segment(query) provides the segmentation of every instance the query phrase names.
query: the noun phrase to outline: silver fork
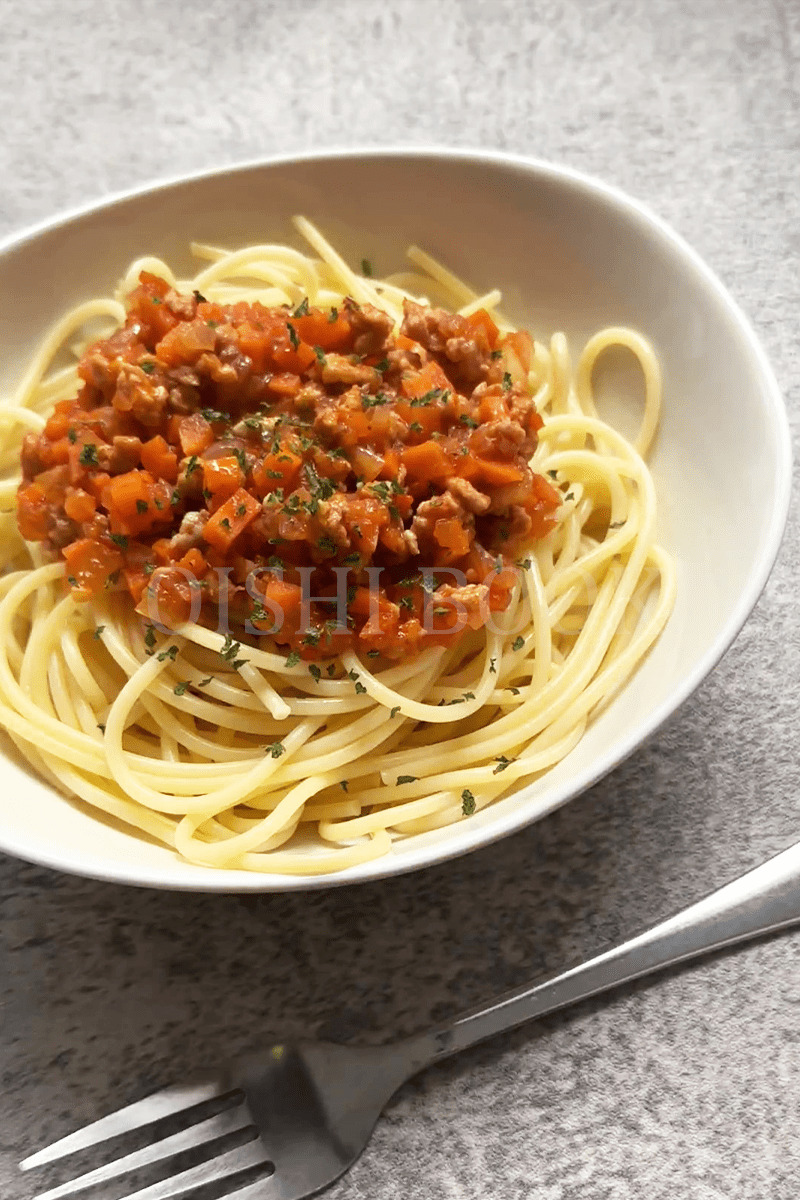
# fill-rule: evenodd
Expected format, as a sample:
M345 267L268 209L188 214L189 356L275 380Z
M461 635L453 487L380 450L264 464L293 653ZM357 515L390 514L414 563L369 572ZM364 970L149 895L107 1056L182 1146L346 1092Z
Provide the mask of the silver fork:
M383 1046L346 1046L317 1042L281 1043L192 1085L166 1089L81 1129L22 1161L21 1170L28 1171L127 1134L146 1135L149 1143L38 1195L35 1200L56 1200L114 1180L136 1190L115 1193L123 1200L222 1200L297 1200L317 1194L341 1176L362 1153L383 1107L399 1086L418 1071L477 1042L635 978L701 954L800 922L800 846L799 842L753 870L644 933L546 981L508 993L455 1019L451 1024ZM142 1187L136 1182L135 1174L146 1168L158 1178Z

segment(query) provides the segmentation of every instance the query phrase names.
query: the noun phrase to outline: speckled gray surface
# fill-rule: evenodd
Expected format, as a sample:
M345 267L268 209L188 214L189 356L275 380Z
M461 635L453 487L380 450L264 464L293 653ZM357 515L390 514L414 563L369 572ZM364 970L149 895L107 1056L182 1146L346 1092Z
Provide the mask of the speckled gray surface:
M798 431L800 368L796 334L800 297L800 9L794 0L462 0L273 0L183 4L180 0L1 0L0 231L10 231L64 207L166 174L282 151L358 143L482 145L541 155L599 174L652 204L710 261L752 318L771 356ZM629 933L768 856L800 835L800 623L800 528L796 496L780 561L755 614L714 676L647 747L590 793L526 832L459 862L387 883L306 895L243 898L158 894L81 881L1 858L0 1197L27 1200L34 1189L14 1168L24 1152L204 1061L280 1034L322 1033L344 1039L407 1032ZM575 1009L469 1053L408 1086L391 1105L362 1161L330 1194L338 1200L479 1200L729 1200L795 1200L800 1192L800 934L756 945Z

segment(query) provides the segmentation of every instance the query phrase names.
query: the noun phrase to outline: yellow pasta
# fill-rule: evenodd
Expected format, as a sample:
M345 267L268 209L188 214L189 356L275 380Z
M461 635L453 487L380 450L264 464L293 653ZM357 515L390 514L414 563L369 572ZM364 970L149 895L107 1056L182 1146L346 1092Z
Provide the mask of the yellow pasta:
M657 428L661 388L658 362L647 340L630 329L608 328L592 336L574 364L562 334L534 346L529 382L544 423L531 466L566 489L556 529L532 545L507 609L480 631L377 670L351 650L343 654L337 678L313 678L304 662L293 663L266 639L240 638L245 661L235 667L222 657L225 634L199 623L160 638L153 654L145 646L143 620L120 594L80 604L64 593L64 565L18 535L13 515L22 436L39 430L56 401L76 394L75 370L61 365L66 347L82 351L86 324L102 319L112 327L124 320L123 298L144 268L184 290L200 289L211 300L261 299L267 304L339 305L347 295L386 310L400 325L403 297L443 296L464 315L487 306L502 331L512 328L499 313L500 292L478 295L428 255L412 246L409 271L381 282L351 269L314 226L301 217L295 223L317 257L287 247L259 245L230 253L210 245L193 247L203 265L194 280L176 281L166 264L149 257L132 264L115 298L93 300L66 315L48 335L15 394L0 407L0 515L3 555L0 589L0 722L37 772L67 794L158 840L189 861L219 868L302 875L334 872L389 853L397 840L460 822L552 767L577 744L593 714L622 687L665 626L676 594L674 565L655 541L656 495L644 458ZM641 431L633 444L598 418L592 395L592 372L599 355L611 346L624 346L638 359L646 383Z

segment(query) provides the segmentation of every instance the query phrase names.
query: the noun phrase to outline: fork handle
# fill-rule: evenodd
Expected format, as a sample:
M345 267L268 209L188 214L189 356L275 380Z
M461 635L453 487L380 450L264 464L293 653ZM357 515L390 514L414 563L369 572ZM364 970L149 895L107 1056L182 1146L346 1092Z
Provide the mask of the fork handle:
M726 946L800 922L800 842L740 877L645 932L543 982L506 993L488 1004L470 1010L457 1017L452 1024L436 1028L406 1041L412 1072L501 1032L647 974Z

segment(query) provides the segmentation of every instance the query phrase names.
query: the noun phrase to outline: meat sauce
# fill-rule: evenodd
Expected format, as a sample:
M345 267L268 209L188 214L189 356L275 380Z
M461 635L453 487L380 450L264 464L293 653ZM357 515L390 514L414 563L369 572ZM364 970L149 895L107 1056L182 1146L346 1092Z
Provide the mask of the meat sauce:
M76 398L58 402L42 433L24 439L17 509L20 533L61 553L74 597L82 601L109 590L127 590L138 612L174 628L189 618L246 624L306 659L329 657L349 647L396 659L486 622L487 614L507 607L516 555L553 529L562 495L528 466L542 422L525 385L532 345L527 333L501 334L486 310L465 317L406 301L399 335L386 312L348 299L337 309L266 307L254 302L222 305L176 291L159 277L143 272L129 302L125 327L86 350L77 370L83 384ZM346 622L338 625L328 599L336 598L342 571L346 569Z

